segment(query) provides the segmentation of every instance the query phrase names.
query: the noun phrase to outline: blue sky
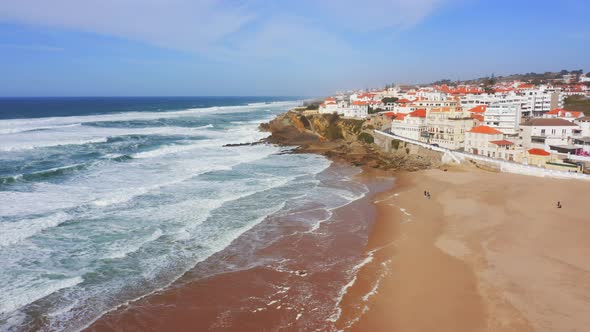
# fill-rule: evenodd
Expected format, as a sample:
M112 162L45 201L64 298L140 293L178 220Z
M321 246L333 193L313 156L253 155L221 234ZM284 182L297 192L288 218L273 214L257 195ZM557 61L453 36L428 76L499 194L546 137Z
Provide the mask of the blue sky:
M233 0L220 1L208 0L7 0L0 3L0 96L236 95L323 95L342 89L375 87L390 83L412 83L427 82L443 78L464 79L494 74L554 71L565 69L590 70L590 0L355 0L301 0L297 1Z

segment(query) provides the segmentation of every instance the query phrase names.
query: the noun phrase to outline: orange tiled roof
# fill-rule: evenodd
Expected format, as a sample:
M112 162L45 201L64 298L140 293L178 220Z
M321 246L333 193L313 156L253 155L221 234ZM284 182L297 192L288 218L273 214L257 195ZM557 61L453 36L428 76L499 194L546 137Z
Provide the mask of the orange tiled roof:
M490 141L490 143L495 144L501 146L513 145L514 143L507 140L499 140L495 141Z
M422 117L422 118L426 117L426 109L418 109L408 114L412 117Z
M584 114L581 112L575 111L571 111L564 109L554 109L544 114L556 115L559 117L566 117L566 113L570 113L572 117L577 118L582 116Z
M487 109L487 105L479 105L469 110L470 113L485 113Z
M468 131L469 132L473 133L488 134L503 134L502 132L496 129L492 128L488 126L477 126Z
M480 114L471 114L471 118L478 120L478 121L483 122L485 117Z
M535 148L528 150L528 153L532 155L545 156L549 156L550 154L550 153L542 149L536 148Z

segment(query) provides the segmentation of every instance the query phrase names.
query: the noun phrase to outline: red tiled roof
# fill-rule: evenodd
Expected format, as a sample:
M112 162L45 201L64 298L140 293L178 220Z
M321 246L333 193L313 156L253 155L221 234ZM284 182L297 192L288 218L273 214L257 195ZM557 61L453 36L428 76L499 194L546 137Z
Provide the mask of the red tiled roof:
M408 114L412 117L419 117L423 118L426 117L426 109L418 109Z
M480 114L471 114L471 118L478 120L479 122L483 122L485 117Z
M499 140L495 141L490 141L490 143L495 144L501 146L513 145L514 143L507 140Z
M485 113L487 109L487 105L479 105L469 110L470 113Z
M395 120L402 121L400 120L404 120L404 118L408 115L403 113L398 113L395 118Z
M545 113L546 114L552 115L556 115L559 117L566 117L566 113L570 113L571 116L575 118L581 117L584 114L581 112L575 111L571 111L564 109L554 109L550 111Z
M477 126L468 131L469 132L473 133L488 134L503 134L502 132L496 129L492 128L488 126Z
M550 154L550 153L542 149L536 148L535 148L528 150L528 153L532 155L545 156L549 156Z
M351 104L354 105L358 105L362 106L367 105L367 102L361 101L355 101Z
M385 116L390 118L395 117L396 114L393 112L383 112L385 113L381 113Z

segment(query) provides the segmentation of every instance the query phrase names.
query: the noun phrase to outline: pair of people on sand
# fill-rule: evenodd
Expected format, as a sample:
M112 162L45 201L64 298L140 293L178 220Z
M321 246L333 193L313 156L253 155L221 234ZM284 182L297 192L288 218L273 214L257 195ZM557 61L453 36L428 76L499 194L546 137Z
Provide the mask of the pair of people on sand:
M430 192L425 190L424 192L424 196L429 199L431 198Z

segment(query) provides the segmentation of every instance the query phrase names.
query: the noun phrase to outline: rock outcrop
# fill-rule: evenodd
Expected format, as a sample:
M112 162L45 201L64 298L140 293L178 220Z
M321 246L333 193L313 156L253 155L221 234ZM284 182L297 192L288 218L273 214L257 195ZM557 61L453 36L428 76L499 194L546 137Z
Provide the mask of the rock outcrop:
M290 111L276 117L271 121L260 126L261 130L270 132L272 134L265 140L269 143L290 146L298 146L294 153L316 153L324 155L332 159L345 161L354 165L385 169L414 171L439 165L431 156L426 157L419 154L411 153L409 149L400 149L390 152L386 152L374 144L373 128L366 120L344 119L335 114L321 114L305 115L300 112Z

